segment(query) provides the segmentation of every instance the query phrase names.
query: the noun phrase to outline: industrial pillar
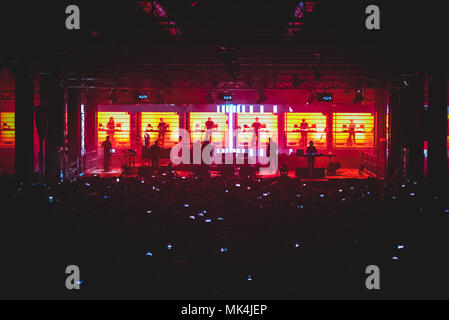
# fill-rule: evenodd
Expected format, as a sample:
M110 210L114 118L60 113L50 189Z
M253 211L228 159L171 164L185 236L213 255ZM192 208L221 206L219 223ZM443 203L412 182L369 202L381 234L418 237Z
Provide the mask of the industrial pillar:
M432 74L429 85L429 127L429 160L429 181L435 186L447 185L448 176L448 166L447 143L447 122L448 116L447 112L448 96L448 89L447 76L442 72L436 72Z
M387 103L387 92L386 88L382 87L375 88L375 98L376 120L376 127L375 132L376 134L375 147L377 158L378 176L384 177L386 173L386 165L387 157L386 159L387 139Z
M403 111L402 119L403 119L404 130L402 134L404 147L408 148L409 152L408 177L414 180L420 180L424 178L424 129L423 125L424 107L424 83L422 77L416 77L406 81L406 87L404 88Z
M72 88L69 88L67 96L68 96L67 102L68 118L68 152L69 166L73 167L80 159L81 153L81 143L80 139L81 135L80 114L81 94L81 90Z
M98 141L97 134L97 122L98 100L98 93L97 89L89 89L86 94L85 119L85 144L86 152L89 153L97 150Z
M62 150L64 143L64 120L65 98L65 88L59 83L59 79L55 76L49 76L41 80L41 104L46 110L44 114L47 123L45 143L45 172L47 181L56 181L62 172L62 163L63 157Z
M19 64L15 69L15 100L15 126L16 134L15 157L15 171L16 175L21 181L28 182L32 180L34 175L34 92L34 88L31 73L31 69L25 64Z
M396 172L396 171L400 169L402 153L401 130L401 113L402 91L400 87L391 87L389 91L390 122L390 134L388 162L388 178L392 178Z

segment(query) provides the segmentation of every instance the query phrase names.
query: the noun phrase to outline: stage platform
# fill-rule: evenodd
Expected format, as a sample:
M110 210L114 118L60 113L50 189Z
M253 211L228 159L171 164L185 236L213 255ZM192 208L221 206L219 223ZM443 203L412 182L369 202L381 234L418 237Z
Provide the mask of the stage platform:
M360 179L377 178L368 171L361 172L357 169L344 169L344 168L337 171L336 175L328 175L326 174L324 178L300 178L304 181L326 181L335 180ZM106 172L100 167L86 171L84 176L115 177L122 175L134 177L141 176L138 174L139 168L143 168L143 171L151 172L151 167L135 167L130 170L126 170L119 168L113 168L110 172ZM177 169L175 166L175 170L179 177L183 177L188 178L197 176L196 170L187 170L184 168ZM209 170L211 177L216 177L222 175L221 169L218 167L211 167ZM260 175L256 170L255 178L265 179L276 178L281 176L279 172L274 175ZM168 167L170 161L162 161L162 162L159 168L162 171ZM297 178L295 170L289 170L288 177L293 178ZM234 175L238 176L239 172L239 167L234 167ZM198 165L196 169L200 169Z
M323 170L326 173L319 178L302 177L301 179L305 181L324 181L335 180L358 179L376 178L375 174L368 171L360 172L359 169L362 163L360 153L353 151L349 152L340 152L333 158L323 157L317 158L315 168L326 168L331 161L341 163L341 168L333 175L329 175L327 171ZM115 177L123 174L129 176L147 176L153 175L151 168L151 160L137 156L134 160L133 167L125 170L124 167L129 165L128 159L125 156L113 158L112 164L112 168L110 172L103 172L101 157L93 162L93 168L85 172L85 176ZM239 169L242 167L254 172L256 177L261 178L273 178L280 177L280 173L273 175L259 175L258 169L251 165L245 164L243 165L213 165L209 167L210 176L213 177L222 175L222 171L226 171L226 174L230 174L239 175ZM279 156L279 168L286 166L289 178L297 178L296 171L297 168L307 168L307 159L303 157L297 157L293 155L288 156L284 154ZM174 167L177 174L182 177L190 177L204 173L205 167L198 165L182 165ZM171 162L167 156L159 160L159 166L163 169L167 167Z

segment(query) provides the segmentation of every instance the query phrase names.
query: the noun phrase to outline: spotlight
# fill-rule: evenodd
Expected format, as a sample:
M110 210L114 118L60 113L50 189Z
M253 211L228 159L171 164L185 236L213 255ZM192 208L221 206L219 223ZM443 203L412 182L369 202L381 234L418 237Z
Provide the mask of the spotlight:
M139 103L149 103L151 100L151 94L147 92L136 92L134 95L134 100Z
M221 59L225 64L228 63L233 62L237 60L237 56L236 49L233 47L224 44L220 46L219 46L217 51L218 51L219 54Z
M234 47L231 47L227 45L222 45L217 48L217 51L220 59L223 63L224 64L226 73L232 78L230 79L236 80L239 75L239 65L237 61L238 60L238 56Z
M294 76L292 80L292 84L294 88L297 88L304 84L305 81L298 76Z
M208 102L210 104L215 104L215 100L213 96L212 92L208 92L208 93L205 98L206 102Z
M307 105L311 105L312 104L316 101L317 97L316 93L313 90L307 102L306 103Z
M109 99L110 104L116 104L118 103L118 99L117 97L114 89L110 89L108 96L108 101Z
M167 101L165 101L165 97L166 91L163 89L159 89L156 95L156 99L159 103L163 104Z
M333 95L332 93L322 92L317 94L317 98L318 102L333 102Z
M226 45L222 45L218 48L219 52L224 52L228 51L229 47Z
M254 80L253 79L249 79L245 81L246 85L250 88L253 88L254 84Z
M232 101L234 98L233 94L228 92L223 92L225 93L219 93L218 96L218 100L224 102L228 103L232 103Z
M168 88L171 88L173 84L173 80L169 79L163 79L159 81Z
M317 81L321 79L321 75L320 71L318 67L314 68L314 76Z
M266 100L267 102L267 98L265 92L265 90L264 92L263 90L259 92L259 98L257 99L257 103L260 104L265 102Z
M356 104L363 102L365 99L363 95L361 90L359 88L356 92L354 99L353 103L354 102Z
M235 81L236 81L239 75L239 67L237 63L232 62L231 64L225 64L226 71L231 79Z

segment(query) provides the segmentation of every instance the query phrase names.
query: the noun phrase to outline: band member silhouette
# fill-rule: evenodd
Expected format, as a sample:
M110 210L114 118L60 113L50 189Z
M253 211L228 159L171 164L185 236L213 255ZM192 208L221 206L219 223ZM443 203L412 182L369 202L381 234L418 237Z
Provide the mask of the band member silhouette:
M165 143L165 137L168 130L169 125L166 123L165 123L163 118L161 118L158 127L158 144L160 147L164 147Z
M116 125L115 127L115 122L114 117L110 117L110 119L106 126L107 130L107 134L110 138L112 140L114 139L115 131Z
M306 119L303 119L301 125L300 123L301 141L300 145L303 147L304 147L307 145L308 137L309 125L306 121Z
M159 164L160 151L159 142L157 141L156 140L154 145L150 147L150 150L149 150L152 161L152 167L154 170L158 168Z
M350 120L349 129L349 134L347 142L348 147L349 146L355 146L356 144L356 135L355 130L356 132L356 125L354 122L354 120Z
M313 174L313 173L315 162L316 157L318 152L314 145L314 141L310 141L309 146L306 151L306 154L308 158L308 168L309 176L312 176Z
M153 130L153 126L150 124L148 124L146 129L145 132L151 132Z
M212 142L212 136L214 127L215 129L215 124L210 117L208 120L205 124L206 133L205 140L205 141L210 142Z
M256 149L258 149L259 145L260 129L262 128L262 124L259 122L259 118L257 117L256 116L255 121L252 125L252 128L254 133L253 138L253 143L255 139L256 146Z
M2 129L3 131L10 130L11 130L11 128L5 121L2 125Z
M151 141L149 133L145 133L144 138L144 147L145 149L149 149L150 147L150 143Z
M105 141L102 143L101 147L103 148L104 152L104 172L109 172L110 170L110 165L112 154L112 144L110 141L110 136L107 136Z

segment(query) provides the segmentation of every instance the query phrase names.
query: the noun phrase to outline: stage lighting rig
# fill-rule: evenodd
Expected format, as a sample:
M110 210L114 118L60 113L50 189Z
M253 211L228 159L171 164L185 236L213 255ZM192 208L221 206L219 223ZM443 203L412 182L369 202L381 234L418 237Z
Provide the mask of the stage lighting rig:
M295 89L301 87L305 82L305 80L300 78L299 76L294 76L292 80L292 85Z
M266 100L267 102L267 98L264 90L261 90L259 93L259 98L257 99L257 103L260 104L265 102Z
M222 102L226 102L230 103L232 102L234 98L233 94L228 92L223 92L225 93L219 93L218 96L218 100Z
M205 98L206 102L210 104L215 104L215 100L212 92L208 92L208 93Z
M116 93L114 89L110 89L108 96L108 101L109 99L110 104L116 104L118 103L118 99Z
M134 95L134 100L139 103L147 103L151 102L151 97L152 97L150 93L145 91L141 92L136 92Z
M320 102L333 102L333 95L332 93L320 92L321 93L317 93L317 101Z
M231 79L236 80L239 75L239 71L238 56L235 48L225 44L218 47L217 50L220 59L223 63L225 68L226 73L230 76Z
M318 67L315 67L314 70L314 76L317 81L319 81L321 78L321 73Z
M358 89L357 89L355 94L354 101L352 101L356 104L362 103L365 99L365 97L363 95L362 90Z
M316 95L315 91L312 91L312 92L309 98L306 103L306 105L310 105L314 103L317 99L317 95Z

